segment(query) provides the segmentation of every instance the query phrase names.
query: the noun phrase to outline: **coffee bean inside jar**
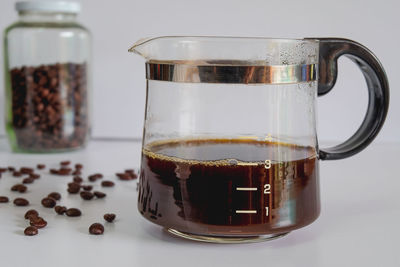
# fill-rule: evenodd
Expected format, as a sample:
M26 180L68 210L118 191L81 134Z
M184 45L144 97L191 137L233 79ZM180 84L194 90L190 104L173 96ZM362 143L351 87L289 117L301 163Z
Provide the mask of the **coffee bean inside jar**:
M14 133L16 144L13 144L16 150L34 151L40 152L75 149L81 147L85 144L88 134L89 127L88 122L87 77L86 64L64 63L59 63L50 65L42 65L35 67L24 66L19 68L14 68L10 70L11 96L11 117L7 126L9 131Z

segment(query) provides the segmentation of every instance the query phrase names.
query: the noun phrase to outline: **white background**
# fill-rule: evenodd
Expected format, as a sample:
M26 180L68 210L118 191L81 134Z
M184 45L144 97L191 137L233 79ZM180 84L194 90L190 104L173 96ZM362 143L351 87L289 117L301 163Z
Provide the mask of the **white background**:
M203 0L199 1L177 0L166 0L143 1L121 0L106 1L94 0L81 0L82 11L78 19L92 31L94 39L94 97L93 136L99 137L141 138L144 112L145 90L144 60L137 55L129 54L126 49L137 40L144 37L164 35L215 35L238 36L295 37L341 37L353 39L369 47L380 59L386 70L391 87L391 104L386 124L377 140L381 142L399 142L400 126L395 117L399 112L399 94L400 79L398 74L400 34L399 5L397 0L378 1L374 0L337 0L333 1L309 0L276 0L272 1L260 0ZM359 70L348 59L340 59L338 83L330 94L319 99L318 104L319 140L338 142L351 135L361 123L367 104L367 92L364 80ZM0 5L0 28L4 28L17 19L17 14L14 10L14 0L1 0ZM0 79L0 101L4 101L4 82L1 74ZM0 123L0 134L4 134L4 123ZM4 117L4 108L0 108L0 117ZM0 72L4 66L0 63Z

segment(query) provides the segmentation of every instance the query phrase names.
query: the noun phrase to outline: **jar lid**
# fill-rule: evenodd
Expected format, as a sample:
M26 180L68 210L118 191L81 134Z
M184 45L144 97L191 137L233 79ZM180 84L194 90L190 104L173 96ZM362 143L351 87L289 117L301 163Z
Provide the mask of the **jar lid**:
M81 9L80 3L74 2L52 1L19 1L21 2L16 2L15 7L18 12L29 11L53 12L70 13L79 13Z

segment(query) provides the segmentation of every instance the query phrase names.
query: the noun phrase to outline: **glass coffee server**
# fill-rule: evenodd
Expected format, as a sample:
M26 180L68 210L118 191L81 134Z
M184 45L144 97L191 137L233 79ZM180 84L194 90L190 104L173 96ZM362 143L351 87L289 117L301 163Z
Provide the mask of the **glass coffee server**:
M351 156L361 151L375 138L383 124L388 109L389 95L388 81L380 62L367 48L351 40L322 38L302 39L236 38L228 37L158 37L137 42L130 50L146 58L147 91L138 205L139 210L146 219L167 229L170 233L193 240L224 243L253 242L279 237L313 222L320 214L319 171L319 160L340 159ZM359 66L366 79L369 92L369 102L367 114L359 129L350 139L335 147L324 149L318 147L316 128L316 97L329 92L335 84L337 72L337 59L342 55L347 56Z

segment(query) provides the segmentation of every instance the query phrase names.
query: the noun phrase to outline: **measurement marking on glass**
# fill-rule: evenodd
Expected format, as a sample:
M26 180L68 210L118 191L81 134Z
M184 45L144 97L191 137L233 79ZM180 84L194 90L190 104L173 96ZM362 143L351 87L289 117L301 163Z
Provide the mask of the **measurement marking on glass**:
M257 188L255 187L237 187L236 190L239 191L257 191Z
M236 210L236 213L241 214L256 214L257 212L257 210Z

